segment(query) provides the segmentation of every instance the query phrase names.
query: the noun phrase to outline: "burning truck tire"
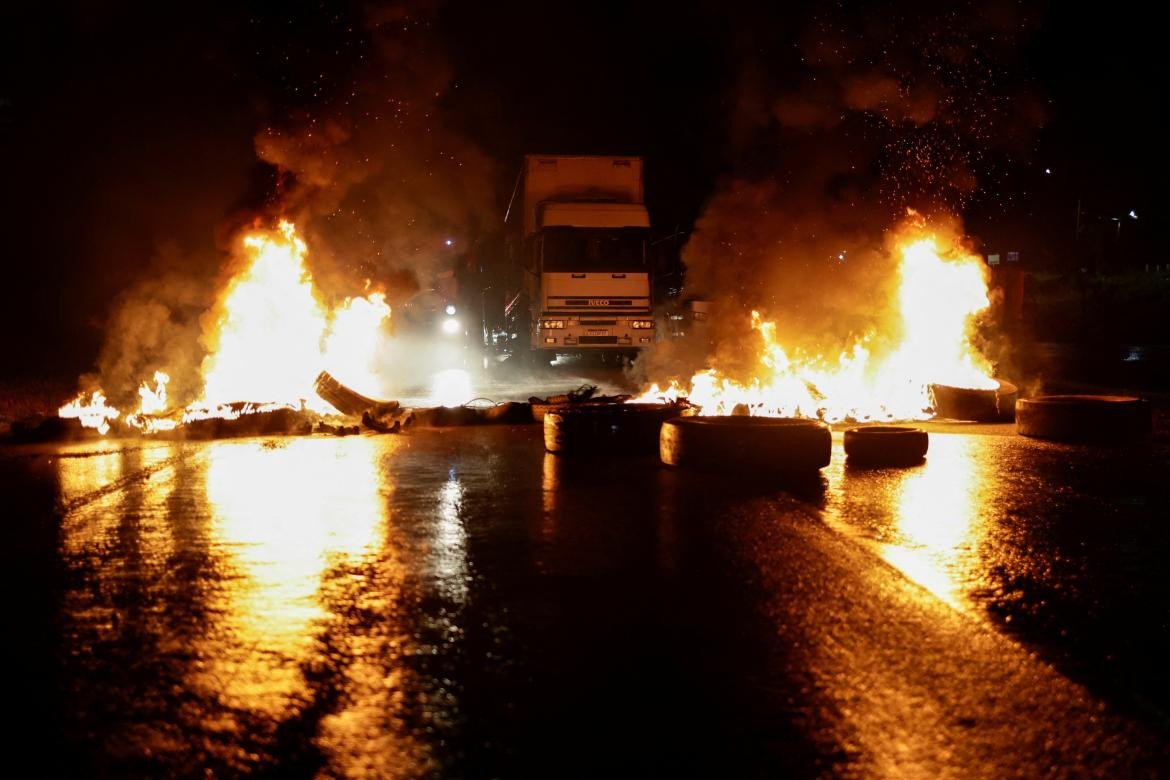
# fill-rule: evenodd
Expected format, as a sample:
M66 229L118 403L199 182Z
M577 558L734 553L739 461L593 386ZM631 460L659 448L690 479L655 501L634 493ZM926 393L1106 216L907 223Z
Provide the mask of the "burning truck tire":
M690 417L668 420L662 424L659 443L660 458L666 465L747 474L778 473L796 474L814 472L829 464L831 456L831 434L829 426L821 422L808 419L737 416Z
M929 440L927 432L918 428L899 426L870 426L847 429L844 434L844 449L850 465L871 466L904 466L915 465L923 461L928 449Z
M558 454L589 453L652 455L657 451L660 429L665 421L677 418L686 408L675 404L651 404L620 403L601 405L580 404L576 406L547 411L542 419L546 451Z
M1019 389L1011 383L1001 381L995 390L985 389L964 388L933 384L929 388L933 406L938 416L955 420L982 422L1009 422L1013 420Z
M1152 429L1152 412L1150 403L1144 399L1131 396L1087 395L1051 395L1019 400L1016 405L1017 431L1024 436L1066 442L1110 442L1131 441L1149 436Z

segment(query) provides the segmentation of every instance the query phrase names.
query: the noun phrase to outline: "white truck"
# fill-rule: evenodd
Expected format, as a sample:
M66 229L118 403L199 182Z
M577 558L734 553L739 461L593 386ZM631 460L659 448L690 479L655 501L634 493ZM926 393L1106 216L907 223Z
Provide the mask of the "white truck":
M516 288L507 305L513 351L548 360L557 354L601 351L605 354L626 356L656 341L648 249L649 218L643 195L642 161L641 157L527 155L522 173L522 233L512 250Z

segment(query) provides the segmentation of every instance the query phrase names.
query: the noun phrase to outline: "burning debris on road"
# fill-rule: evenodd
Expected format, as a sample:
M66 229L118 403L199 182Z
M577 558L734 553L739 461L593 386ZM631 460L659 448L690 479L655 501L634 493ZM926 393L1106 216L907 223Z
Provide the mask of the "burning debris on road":
M102 388L86 391L60 409L59 414L105 434L116 424L120 431L156 434L192 425L195 431L232 429L253 430L256 420L230 427L208 421L232 422L259 414L287 421L292 413L330 414L332 407L310 392L315 379L326 367L339 372L363 388L379 386L372 370L388 335L385 326L391 315L383 293L374 292L362 297L348 297L336 306L326 308L304 263L308 248L291 223L282 220L274 230L252 230L241 238L238 245L243 262L228 281L216 305L205 315L202 342L209 349L201 364L202 388L199 398L184 405L169 405L167 393L168 373L156 369L152 382L141 382L138 408L127 415L111 404Z
M897 259L898 286L894 301L871 300L871 328L853 336L850 343L836 354L791 348L776 324L759 311L751 311L751 332L736 347L737 367L725 372L717 364L699 371L688 379L672 379L665 385L654 383L638 400L685 397L703 409L703 414L731 414L738 407L753 415L820 419L828 422L922 420L938 413L930 388L942 386L994 392L1001 384L992 377L993 368L972 341L974 320L991 306L983 260L965 248L958 239L932 229L913 212L890 240ZM743 352L752 353L745 368ZM803 342L810 340L809 334L797 334Z
M1044 119L1027 84L997 77L1014 69L1014 42L1035 20L1022 11L972 26L969 12L954 12L943 25L926 17L865 28L836 10L814 7L797 16L803 32L795 42L809 79L790 80L747 61L737 74L736 128L728 177L705 206L685 247L687 292L706 297L706 338L661 340L653 318L637 319L641 341L630 393L591 398L570 394L572 404L684 402L702 416L741 415L814 419L830 423L913 421L939 416L979 420L1010 419L1016 398L998 376L982 327L993 304L986 265L961 227L959 212L978 192L979 161L1032 135ZM423 292L419 270L425 268L455 285L460 274L481 276L457 304L444 300L448 333L474 332L464 305L480 306L485 343L491 340L487 302L509 291L505 309L529 294L502 278L546 276L544 234L534 239L535 215L555 200L568 223L548 226L576 237L592 231L649 229L640 158L550 156L525 162L548 170L546 186L515 189L539 194L523 205L529 266L488 274L492 250L456 258L453 248L490 210L489 159L438 116L440 100L458 88L432 28L434 6L365 9L359 23L372 57L353 63L354 86L269 122L254 138L256 154L275 170L266 196L228 218L230 242L216 292L193 328L180 328L165 340L165 350L118 351L116 376L84 377L81 394L60 407L59 417L101 434L161 436L259 430L345 430L354 424L384 434L409 427L542 419L548 402L406 410L394 400L397 375L425 357L397 332L411 316L394 294ZM633 298L561 295L565 309L631 302ZM644 245L637 270L601 274L607 283L650 276ZM565 329L565 319L532 311L534 328ZM550 332L533 342L550 354L570 342ZM590 318L601 346L618 320ZM1011 137L990 137L983 124L1002 119ZM890 55L889 39L921 59ZM993 44L1000 61L986 63L979 51ZM872 142L855 143L859 128L873 132ZM574 183L571 165L594 173ZM358 285L355 268L377 271ZM778 157L777 138L792 154Z
M361 418L368 429L394 433L415 421L423 425L468 424L474 418L520 420L518 411L403 413L396 402L378 401L333 378L335 373L362 388L378 388L379 354L392 339L386 327L392 313L381 293L349 298L331 308L323 306L303 262L308 250L291 223L282 222L275 231L251 231L240 240L246 261L227 284L220 300L206 318L204 342L210 350L202 362L203 390L199 399L181 407L169 405L165 366L140 385L138 408L126 414L111 404L101 389L84 392L61 408L59 415L104 434L110 431L160 434L193 424L192 432L274 430L282 424L227 423L260 413L298 429L312 429L312 422L292 424L295 415L340 413ZM873 300L875 328L857 335L839 354L812 354L788 348L775 323L753 310L750 337L756 362L741 379L719 369L718 350L710 366L689 378L646 386L634 401L688 401L702 414L719 415L742 409L753 415L814 418L830 422L921 420L947 408L938 402L940 386L994 392L1000 385L971 339L972 320L990 306L983 264L957 240L933 230L913 212L891 240L899 259L896 301ZM591 388L558 398L529 400L535 418L557 403L604 404L625 401L630 396L594 396Z

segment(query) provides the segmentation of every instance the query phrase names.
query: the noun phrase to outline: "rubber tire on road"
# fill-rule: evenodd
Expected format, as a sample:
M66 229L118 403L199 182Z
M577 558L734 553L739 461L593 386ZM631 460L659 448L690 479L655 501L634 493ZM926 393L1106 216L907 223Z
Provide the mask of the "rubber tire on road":
M928 449L928 433L922 429L902 426L870 426L847 429L844 434L844 450L850 464L872 466L902 466L922 463Z
M542 422L546 414L553 412L557 412L584 408L595 409L619 405L619 402L611 401L601 401L599 402L589 401L552 404L531 403L532 418L537 422Z
M684 407L672 404L611 403L593 405L585 403L568 405L558 409L548 409L543 418L545 448L550 452L560 454L585 453L600 453L620 455L653 455L657 450L660 427L664 421L682 414Z
M997 390L987 390L955 387L935 384L929 386L933 406L938 416L950 419L980 422L1008 422L1012 421L1018 394L1018 388L1010 383L1000 381Z
M1016 407L1017 431L1024 436L1061 441L1122 441L1144 438L1152 432L1152 406L1147 400L1132 396L1086 395L1050 395L1018 400Z
M666 421L662 426L660 437L660 459L668 465L744 473L782 472L787 473L814 472L829 464L831 456L831 434L829 426L821 422L808 419L737 416L680 417Z

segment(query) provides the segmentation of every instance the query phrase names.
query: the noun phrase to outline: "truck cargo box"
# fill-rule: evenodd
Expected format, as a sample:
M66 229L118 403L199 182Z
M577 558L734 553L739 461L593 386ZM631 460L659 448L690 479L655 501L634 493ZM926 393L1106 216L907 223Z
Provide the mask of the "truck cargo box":
M549 203L580 203L585 202L635 204L643 204L642 161L641 157L615 156L526 155L524 177L524 235L529 235L539 228L538 219L542 209Z

